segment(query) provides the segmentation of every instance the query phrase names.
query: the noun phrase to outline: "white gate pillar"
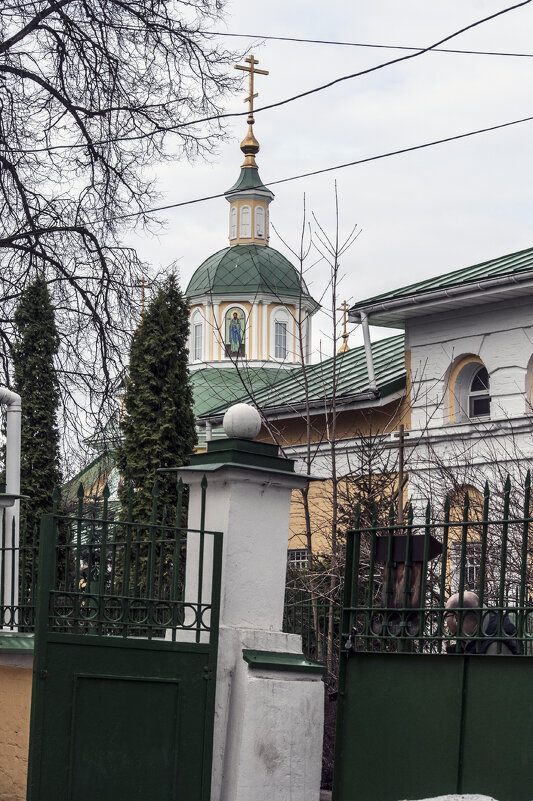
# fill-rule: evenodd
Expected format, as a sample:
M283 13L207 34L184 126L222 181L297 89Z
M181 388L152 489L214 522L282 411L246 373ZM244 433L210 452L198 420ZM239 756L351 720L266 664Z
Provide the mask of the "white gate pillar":
M318 801L320 790L324 688L321 680L322 666L303 657L300 636L282 632L291 494L293 489L306 486L308 478L294 473L294 461L280 458L275 445L250 441L260 430L260 418L256 410L241 403L227 411L223 426L231 438L209 442L207 452L193 456L189 467L177 470L184 482L190 486L188 527L200 529L202 479L205 472L208 482L204 529L223 531L222 579L211 801ZM197 576L186 575L186 597L197 597Z
M0 542L2 537L2 514L5 508L3 523L5 530L5 549L0 560L0 582L3 586L3 596L0 600L0 606L11 607L13 611L13 619L6 621L8 628L13 628L18 622L18 566L19 533L20 481L21 433L21 400L20 396L4 387L0 387L0 403L7 405L6 436L6 482L5 493L0 494ZM0 630L3 622L0 621Z

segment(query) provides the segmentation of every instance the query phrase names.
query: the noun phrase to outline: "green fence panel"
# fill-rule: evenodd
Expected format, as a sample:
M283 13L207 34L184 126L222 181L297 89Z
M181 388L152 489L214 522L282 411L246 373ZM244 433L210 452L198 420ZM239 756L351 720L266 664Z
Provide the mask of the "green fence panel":
M84 516L81 496L77 516L45 515L42 520L39 557L39 575L27 801L142 801L153 797L161 801L209 801L213 735L222 549L222 534L205 530L193 531L156 523L155 513L150 523L107 519ZM212 589L201 597L188 597L184 583L188 541L196 539L201 543L201 557L197 569L201 585Z
M460 510L446 501L443 520L427 504L424 515L416 515L412 507L397 519L393 508L385 525L386 514L374 512L371 525L348 531L342 621L333 801L396 801L456 793L479 793L506 801L529 801L533 796L533 752L530 747L533 712L533 639L533 527L529 472L522 492L513 492L509 478L501 492L491 494L488 487L475 499L465 493Z

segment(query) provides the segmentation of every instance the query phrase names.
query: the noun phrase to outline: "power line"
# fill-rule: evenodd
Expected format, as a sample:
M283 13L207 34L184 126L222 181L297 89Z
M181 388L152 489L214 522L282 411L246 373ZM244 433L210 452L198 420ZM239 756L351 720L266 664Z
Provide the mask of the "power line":
M376 161L395 156L420 150L447 143L533 121L533 116L524 118L471 131L412 146L407 147L337 165L324 168L264 183L265 186L269 187L293 181ZM212 195L151 208L141 212L133 212L106 218L94 219L93 224L99 222L113 222L152 214L172 209L204 202L225 197L225 192Z
M280 107L330 88L342 82L367 75L389 66L410 60L431 51L461 34L511 11L529 4L533 0L520 0L522 1L474 22L441 39L437 42L425 48L351 74L337 78L325 84L303 92L283 100L254 109L254 113L269 110ZM228 112L177 124L166 129L167 133L208 122L219 120L246 116L248 112ZM11 152L37 153L55 150L87 148L87 143L67 145L55 145L39 149L13 150ZM131 137L117 137L90 143L95 147L118 141L129 142L137 141L151 137L153 133L146 133Z
M225 32L208 32L207 35L249 39L267 41L282 41L298 43L320 44L347 47L423 52L425 48L400 45L393 45L370 43L349 42L330 40L312 39L283 36L272 36ZM533 53L522 53L499 51L490 51L459 49L453 49L433 47L430 52L453 54L492 56L522 58L533 58Z

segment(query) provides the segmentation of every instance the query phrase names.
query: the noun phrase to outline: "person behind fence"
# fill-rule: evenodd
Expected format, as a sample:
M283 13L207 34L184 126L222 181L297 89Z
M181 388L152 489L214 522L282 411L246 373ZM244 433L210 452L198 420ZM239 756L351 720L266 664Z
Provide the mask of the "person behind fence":
M518 653L518 645L515 639L516 629L506 613L503 617L500 636L498 636L498 613L490 610L483 612L479 609L479 597L473 592L464 590L462 607L463 613L458 611L460 597L459 593L453 594L446 603L445 620L446 628L449 635L456 638L455 642L446 646L447 653L473 653L493 655L495 654L510 655Z

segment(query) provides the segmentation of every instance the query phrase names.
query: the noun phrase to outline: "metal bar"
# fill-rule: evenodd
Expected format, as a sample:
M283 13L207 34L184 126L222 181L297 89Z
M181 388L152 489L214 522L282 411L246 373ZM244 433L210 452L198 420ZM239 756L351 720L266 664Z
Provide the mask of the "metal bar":
M35 626L36 604L36 598L38 574L37 570L38 554L39 543L38 532L38 528L34 524L32 536L32 554L31 577L31 582L29 590L30 591L31 607L30 625Z
M463 506L463 515L461 529L461 547L460 554L459 575L458 596L459 594L457 617L457 632L460 636L464 634L463 626L464 622L464 610L463 612L466 552L469 524L469 512L470 506L469 493L466 491Z
M497 629L496 635L498 639L498 652L500 655L502 643L501 639L503 626L504 608L506 598L505 595L505 589L507 568L508 544L508 530L509 524L505 519L509 517L511 482L510 477L508 474L504 489L504 501L503 512L504 522L502 526L501 546L500 555L500 578L498 598Z
M439 632L442 637L443 631L443 617L446 598L446 579L448 560L448 545L450 522L450 499L448 495L445 500L444 509L444 519L442 527L442 543L441 566L441 574L439 592L439 606L441 611L439 625Z
M427 581L427 572L431 531L431 508L429 500L426 507L425 524L424 545L422 569L419 604L420 608L418 624L418 628L420 636L419 643L419 651L423 653L424 647L424 642L423 635L425 627L426 593Z
M163 585L165 557L167 544L168 541L164 538L164 532L162 530L158 548L159 556L159 561L157 584L157 596L160 601L163 597ZM163 521L166 517L166 504L163 511Z
M507 476L504 491L504 503L503 510L504 522L502 526L501 546L500 555L500 578L498 598L498 603L499 607L503 607L505 602L505 585L507 565L508 528L509 524L507 520L510 506L510 493L511 487L510 476Z
M137 598L140 594L139 585L140 560L141 538L142 528L133 525L132 530L132 545L134 548L134 558L133 581L133 596ZM137 541L135 539L136 535L138 535Z
M154 581L157 540L157 530L156 526L159 490L158 482L155 480L152 493L152 509L150 530L149 555L147 562L146 593L147 605L148 615L147 613L148 635L151 639L153 632L152 628L154 620L151 616L152 604L148 602L154 598Z
M486 578L486 565L488 538L490 502L490 491L488 481L486 481L484 489L483 518L482 522L481 537L480 571L479 592L479 605L482 610L485 600Z
M18 566L17 562L18 560L16 550L16 533L17 519L13 516L10 521L11 529L11 538L10 542L11 558L10 564L11 572L11 581L10 604L12 612L11 615L11 629L15 629L16 605L16 601L18 594L17 568Z
M200 522L200 539L199 550L198 573L198 584L197 607L196 616L197 614L196 639L197 644L200 640L201 618L201 611L203 592L203 581L205 537L205 514L206 502L207 478L204 473L201 483L201 499Z
M100 549L99 572L98 595L98 621L97 632L101 635L104 618L105 595L107 574L107 547L108 525L108 499L110 494L108 485L106 484L103 491L103 519L102 523Z
M530 521L531 481L531 470L528 470L526 477L524 489L524 498L523 511L524 521L522 529L521 558L519 608L518 612L517 631L519 639L522 642L524 635L524 626L526 615L525 607L528 558L528 548Z
M410 585L411 575L411 571L413 564L411 560L412 554L413 506L409 503L407 516L406 539L405 554L404 571L402 591L402 603L403 607L400 620L401 628L401 635L399 643L399 649L401 652L410 651L413 643L407 639L407 620L408 616L406 610L410 605L408 602L408 596L411 592Z
M387 559L385 567L385 595L384 602L386 610L390 610L391 606L390 600L393 592L392 585L392 573L393 563L392 559L393 553L394 511L394 507L391 505L389 512L389 517L392 522L389 526L388 531L387 554Z
M172 558L173 568L171 588L171 601L175 603L178 601L179 585L180 559L181 555L182 533L181 525L182 521L183 487L183 482L180 476L177 483L177 494L176 517L175 523L176 527L174 543L174 549Z
M18 626L22 626L27 621L23 621L23 610L26 610L28 601L28 583L27 579L28 561L28 523L26 517L20 531L19 548L19 560L20 566L19 581L20 585L19 596L19 603Z
M405 558L402 591L402 601L404 610L408 607L408 596L410 592L409 586L410 572L412 566L411 557L412 539L413 517L413 512L412 505L409 503L408 514L408 520L406 528L406 537Z
M2 557L0 579L0 595L2 606L2 629L4 626L4 622L7 606L7 600L5 596L5 588L6 584L5 579L6 567L7 563L6 556L6 511L4 507L1 512L2 516L2 526L1 549Z
M369 608L373 608L374 588L374 576L375 564L376 542L376 537L371 535L370 541L369 564L368 586L367 597L367 605Z

